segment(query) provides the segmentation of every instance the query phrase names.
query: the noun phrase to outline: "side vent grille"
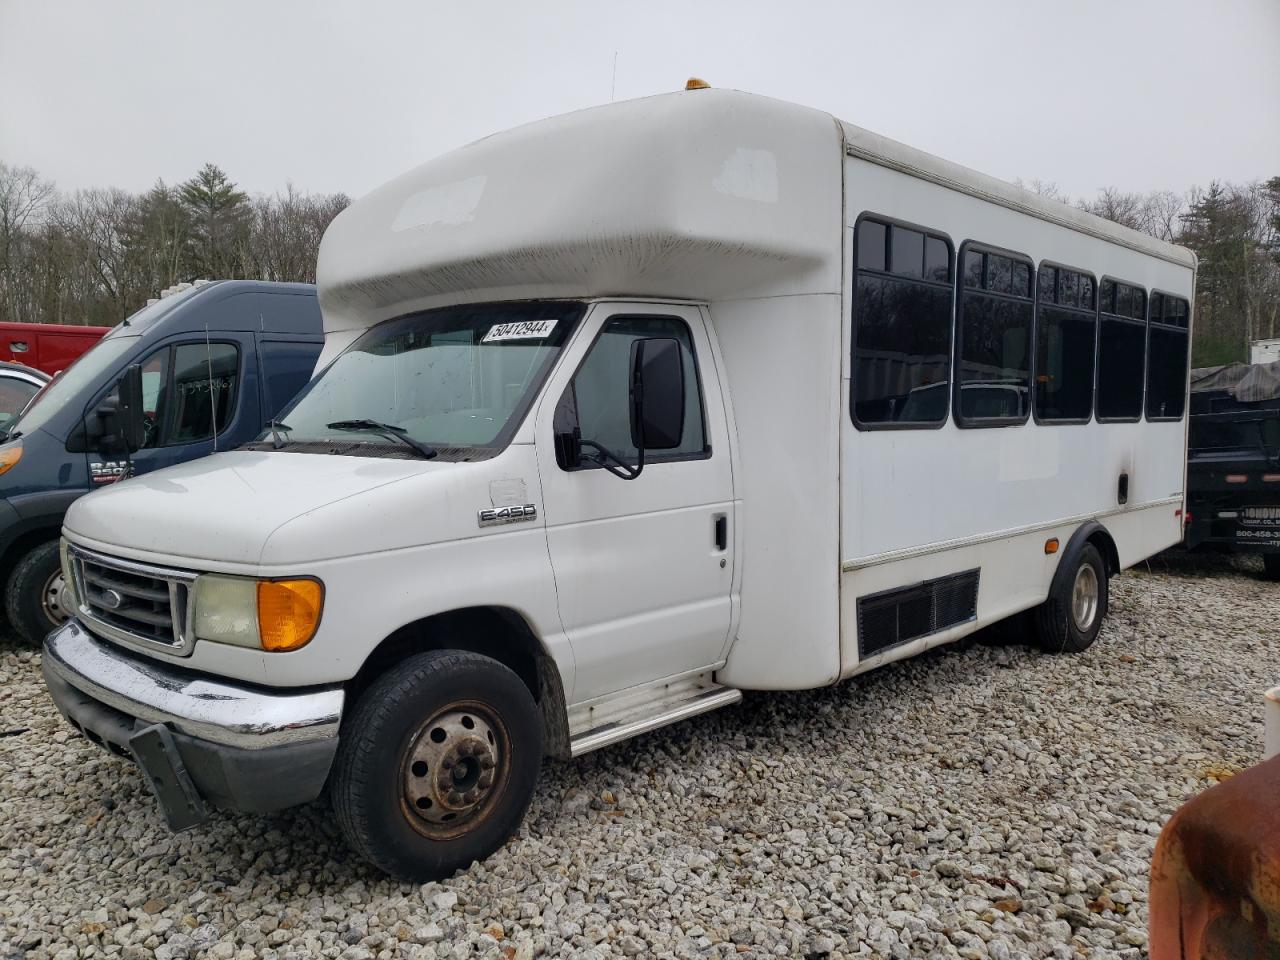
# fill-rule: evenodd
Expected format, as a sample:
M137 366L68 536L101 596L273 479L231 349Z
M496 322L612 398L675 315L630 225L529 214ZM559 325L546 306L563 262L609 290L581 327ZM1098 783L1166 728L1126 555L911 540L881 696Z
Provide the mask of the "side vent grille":
M980 570L976 569L858 598L859 656L863 659L910 641L975 619Z

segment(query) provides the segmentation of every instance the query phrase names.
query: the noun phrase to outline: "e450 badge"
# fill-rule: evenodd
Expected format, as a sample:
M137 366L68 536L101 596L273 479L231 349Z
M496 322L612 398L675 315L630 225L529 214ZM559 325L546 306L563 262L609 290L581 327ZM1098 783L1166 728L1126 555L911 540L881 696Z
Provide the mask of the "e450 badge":
M481 509L478 513L478 525L482 527L520 522L531 521L537 519L537 507L532 504L525 504Z

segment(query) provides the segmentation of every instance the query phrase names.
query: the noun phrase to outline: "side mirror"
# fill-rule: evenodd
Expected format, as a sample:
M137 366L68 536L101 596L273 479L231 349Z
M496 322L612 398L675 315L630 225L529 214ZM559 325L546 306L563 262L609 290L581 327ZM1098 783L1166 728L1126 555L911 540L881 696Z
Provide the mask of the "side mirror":
M641 463L645 450L670 450L680 446L683 436L685 416L685 385L680 342L673 338L647 338L634 341L631 348L631 436L633 445L640 451Z
M140 364L128 366L118 382L115 391L100 403L87 427L86 439L103 456L115 456L126 452L131 454L141 448L145 438L145 427L143 415L142 373Z
M119 435L124 446L132 453L141 448L145 439L144 405L142 381L142 369L140 364L130 364L118 384L119 402L117 413L119 420Z

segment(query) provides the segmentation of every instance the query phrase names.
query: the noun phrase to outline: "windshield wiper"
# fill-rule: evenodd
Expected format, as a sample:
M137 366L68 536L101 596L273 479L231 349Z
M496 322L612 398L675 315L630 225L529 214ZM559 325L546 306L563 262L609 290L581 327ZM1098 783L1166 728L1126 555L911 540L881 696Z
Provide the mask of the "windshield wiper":
M326 424L327 429L342 430L376 431L397 438L421 454L424 459L433 459L438 456L438 452L435 448L412 437L405 428L370 419L352 419L336 421Z
M271 433L274 447L275 449L279 449L285 444L285 439L280 434L280 429L288 433L292 428L280 421L274 418L269 420L267 426Z

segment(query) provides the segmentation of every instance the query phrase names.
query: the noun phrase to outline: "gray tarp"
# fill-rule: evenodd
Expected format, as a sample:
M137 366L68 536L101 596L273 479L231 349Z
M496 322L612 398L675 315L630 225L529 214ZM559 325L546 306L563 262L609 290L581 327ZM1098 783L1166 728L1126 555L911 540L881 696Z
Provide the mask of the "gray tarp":
M1193 393L1212 392L1224 392L1239 402L1258 402L1280 398L1280 360L1268 363L1256 364L1233 363L1221 366L1193 368L1190 373L1191 383L1190 388Z

